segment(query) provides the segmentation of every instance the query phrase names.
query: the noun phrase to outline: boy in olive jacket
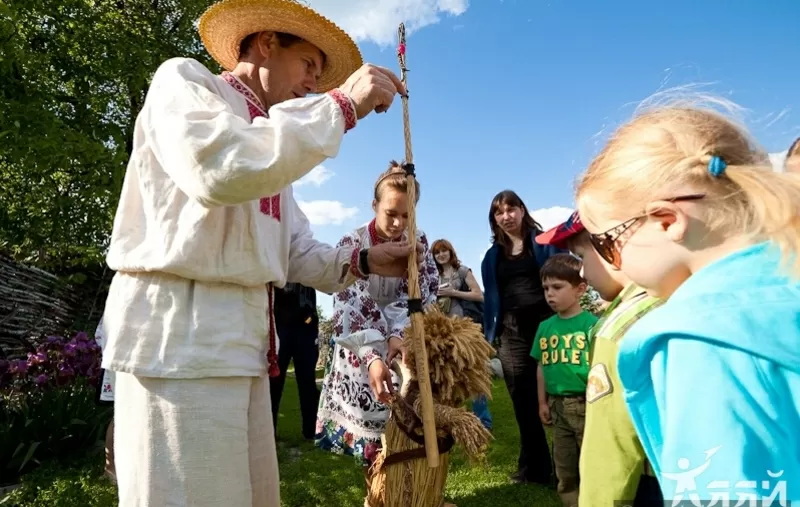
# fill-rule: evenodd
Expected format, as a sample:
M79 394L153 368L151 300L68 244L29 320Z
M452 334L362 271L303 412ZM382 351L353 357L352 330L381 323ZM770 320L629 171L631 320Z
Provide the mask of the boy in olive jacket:
M632 283L621 271L614 269L599 256L593 246L592 238L582 224L576 211L567 221L535 238L538 244L565 247L584 260L584 276L604 301L611 301L592 330L590 340L590 370L587 382L585 426L580 458L580 507L611 507L618 502L636 507L663 505L663 498L656 478L650 468L640 441L633 426L624 398L621 384L616 367L619 343L629 328L646 313L660 305L661 301L646 294L645 290Z

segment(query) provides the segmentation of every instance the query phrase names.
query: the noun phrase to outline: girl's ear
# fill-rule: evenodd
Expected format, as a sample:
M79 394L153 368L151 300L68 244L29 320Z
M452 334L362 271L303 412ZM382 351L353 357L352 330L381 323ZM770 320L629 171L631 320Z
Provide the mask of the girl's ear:
M689 218L682 208L670 201L653 201L646 206L645 210L649 220L658 224L661 229L671 241L678 243L682 242L686 234L689 222Z
M373 198L372 205L373 212L377 213L378 205L378 201L374 199Z

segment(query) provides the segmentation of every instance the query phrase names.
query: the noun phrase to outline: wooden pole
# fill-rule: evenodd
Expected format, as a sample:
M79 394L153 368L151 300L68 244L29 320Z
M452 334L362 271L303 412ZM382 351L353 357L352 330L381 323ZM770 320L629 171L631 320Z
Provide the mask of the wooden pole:
M409 308L411 324L411 346L414 347L416 362L416 376L419 386L425 447L428 466L436 469L439 465L439 454L433 403L422 314L418 259L416 248L416 216L415 212L416 198L415 171L412 148L408 102L408 92L402 97L403 120L405 145L405 167L408 180L408 234L411 245L408 270L409 300ZM401 80L406 87L407 92L406 43L405 27L401 22L398 32L399 37L398 56L401 73Z

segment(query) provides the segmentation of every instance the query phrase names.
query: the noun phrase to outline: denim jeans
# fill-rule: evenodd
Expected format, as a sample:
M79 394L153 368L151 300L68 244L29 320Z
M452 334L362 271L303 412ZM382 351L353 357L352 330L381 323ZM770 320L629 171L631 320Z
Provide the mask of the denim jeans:
M488 398L485 396L480 396L472 399L472 412L479 418L481 422L487 429L492 430L493 420L488 404Z

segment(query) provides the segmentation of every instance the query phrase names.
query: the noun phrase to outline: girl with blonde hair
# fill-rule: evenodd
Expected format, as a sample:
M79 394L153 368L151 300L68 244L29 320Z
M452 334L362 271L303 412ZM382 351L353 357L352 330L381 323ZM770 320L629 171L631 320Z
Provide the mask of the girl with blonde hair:
M618 370L625 389L628 408L666 499L704 500L750 494L757 499L784 492L788 501L800 499L800 386L800 175L773 172L766 156L741 127L710 107L676 105L647 110L619 129L589 167L576 188L579 211L594 247L604 259L652 294L669 300L634 324L620 344Z

